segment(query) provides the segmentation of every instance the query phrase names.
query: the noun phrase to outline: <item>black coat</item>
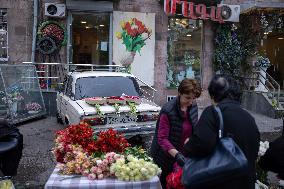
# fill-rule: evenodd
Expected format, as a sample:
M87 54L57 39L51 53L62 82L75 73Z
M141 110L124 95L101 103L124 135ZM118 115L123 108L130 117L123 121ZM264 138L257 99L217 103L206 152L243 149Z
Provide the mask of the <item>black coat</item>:
M260 158L259 162L258 162L260 167L265 170L270 171L277 173L280 178L283 179L284 179L284 136L281 136L279 137L269 144L269 148L264 155Z
M254 189L255 177L255 162L257 158L259 147L260 135L257 126L253 117L246 111L241 108L238 102L225 99L217 105L220 107L223 116L224 122L224 135L230 135L243 151L248 160L250 172L247 176L241 178L228 181L223 183L219 186L210 187L210 189L250 189ZM203 157L211 153L214 149L216 145L218 138L218 128L219 126L218 115L213 106L208 106L203 112L193 132L193 134L188 143L186 143L185 148L189 155L189 157Z

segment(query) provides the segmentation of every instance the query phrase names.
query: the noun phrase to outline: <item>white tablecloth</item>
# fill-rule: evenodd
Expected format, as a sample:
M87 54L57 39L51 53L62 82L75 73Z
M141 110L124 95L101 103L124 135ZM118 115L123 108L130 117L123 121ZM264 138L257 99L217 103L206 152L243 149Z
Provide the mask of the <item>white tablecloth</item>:
M45 189L80 189L133 189L162 189L160 182L158 177L156 176L149 180L136 182L128 182L120 181L116 179L110 179L112 178L100 180L90 180L86 177L73 176L67 175L61 175L57 174L59 169L55 168L45 185Z

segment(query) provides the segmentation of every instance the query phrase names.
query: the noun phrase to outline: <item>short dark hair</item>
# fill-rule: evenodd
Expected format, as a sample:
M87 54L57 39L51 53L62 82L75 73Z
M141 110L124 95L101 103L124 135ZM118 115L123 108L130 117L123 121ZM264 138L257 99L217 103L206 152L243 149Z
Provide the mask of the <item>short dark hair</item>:
M219 102L224 99L227 98L233 100L240 101L241 93L240 86L238 82L233 78L229 76L223 75L215 75L212 79L209 85L208 90L210 96L215 102Z
M201 87L198 81L194 79L190 79L186 78L187 79L183 79L180 84L178 88L178 92L181 94L192 94L197 98L201 95L201 91L202 91Z

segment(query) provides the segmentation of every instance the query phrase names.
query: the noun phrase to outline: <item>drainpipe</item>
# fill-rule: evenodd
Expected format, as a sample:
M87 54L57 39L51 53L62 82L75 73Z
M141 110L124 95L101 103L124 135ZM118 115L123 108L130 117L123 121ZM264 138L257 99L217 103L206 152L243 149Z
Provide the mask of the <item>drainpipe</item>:
M31 62L33 63L35 62L35 58L36 42L37 29L37 25L38 9L38 0L34 0L34 11L33 26L33 30L32 43L32 47Z

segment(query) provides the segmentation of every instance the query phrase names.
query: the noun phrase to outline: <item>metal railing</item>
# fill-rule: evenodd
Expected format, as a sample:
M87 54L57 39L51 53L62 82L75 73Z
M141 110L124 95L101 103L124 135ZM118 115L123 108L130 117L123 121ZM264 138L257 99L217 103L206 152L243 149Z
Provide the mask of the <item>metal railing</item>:
M64 83L65 77L68 72L72 72L95 71L121 72L127 73L127 69L123 66L117 65L106 65L84 64L76 64L54 63L42 63L22 62L25 64L32 64L36 66L36 73L37 73L40 84L43 91L58 91L58 85L62 85ZM140 79L136 77L135 77L137 80L139 84L140 89L144 95L141 95L151 101L154 101L154 95L156 91L156 89L155 89Z
M252 86L253 88L253 90L257 92L258 92L272 96L272 99L275 100L276 106L279 107L280 107L279 99L280 97L280 86L266 71L266 70L261 67L255 67L253 69L250 77L241 77L245 80L245 84L250 91Z

